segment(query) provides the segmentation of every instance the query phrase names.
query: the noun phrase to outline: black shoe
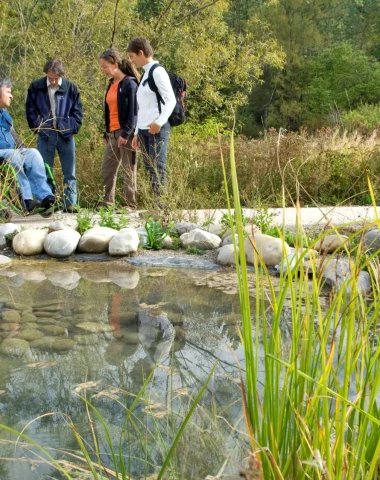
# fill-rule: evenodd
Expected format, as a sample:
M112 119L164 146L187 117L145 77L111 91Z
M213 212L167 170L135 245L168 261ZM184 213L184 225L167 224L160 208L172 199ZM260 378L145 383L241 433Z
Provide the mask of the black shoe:
M27 210L28 213L32 212L34 210L39 207L40 207L41 203L37 201L32 199L26 199L28 200L24 200L25 206Z
M46 217L48 217L52 215L54 210L55 201L55 197L53 196L46 196L42 201L40 207L40 212L41 216Z
M63 212L68 213L75 214L79 213L80 208L79 207L79 206L71 204L72 205L68 205L64 207L63 208Z

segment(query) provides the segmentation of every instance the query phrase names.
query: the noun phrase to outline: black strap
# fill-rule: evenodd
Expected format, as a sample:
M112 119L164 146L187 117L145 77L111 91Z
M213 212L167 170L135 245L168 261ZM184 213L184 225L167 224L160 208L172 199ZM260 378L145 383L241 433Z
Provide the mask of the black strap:
M149 87L156 95L158 106L159 112L161 115L162 110L161 109L161 104L165 105L165 102L160 94L158 89L154 80L153 73L156 68L161 66L162 67L163 66L158 63L152 65L148 73L148 77L143 81L142 85L145 86L148 81Z

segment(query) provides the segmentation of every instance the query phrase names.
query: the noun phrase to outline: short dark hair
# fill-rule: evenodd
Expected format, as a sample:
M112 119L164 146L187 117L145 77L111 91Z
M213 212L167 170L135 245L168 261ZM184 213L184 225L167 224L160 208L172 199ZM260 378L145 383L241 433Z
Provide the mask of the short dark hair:
M50 71L54 72L57 76L63 77L66 74L64 64L61 60L57 59L49 59L44 66L43 71L44 73L48 73Z
M6 78L0 78L0 93L4 87L7 88L12 88L12 84L10 80Z
M143 37L134 37L129 43L126 51L137 54L141 51L143 51L144 55L147 57L153 57L153 53L154 53L153 49L151 45L147 39Z

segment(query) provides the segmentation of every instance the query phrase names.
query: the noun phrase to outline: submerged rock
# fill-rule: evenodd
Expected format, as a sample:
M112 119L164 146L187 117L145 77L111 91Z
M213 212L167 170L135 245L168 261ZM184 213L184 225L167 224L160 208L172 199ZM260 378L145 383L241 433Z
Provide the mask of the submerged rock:
M3 255L0 255L0 268L7 267L11 265L12 261L10 258Z
M13 338L8 338L3 340L0 346L0 353L7 355L21 357L28 353L30 349L29 348L29 343L23 339Z
M96 333L109 332L114 330L114 328L110 325L106 324L102 324L90 322L84 322L82 323L76 325L76 327L81 329L92 333Z
M43 333L53 336L62 336L66 335L67 332L66 332L65 328L62 327L57 325L47 324L49 325L40 325L39 328Z
M66 338L56 337L45 337L34 341L30 343L30 347L44 351L51 352L62 352L71 350L74 347L75 343L73 340Z
M44 335L40 330L34 329L25 329L27 330L23 330L18 334L17 338L20 339L30 342L36 340L40 339L45 336Z
M21 320L21 316L19 312L15 310L8 310L2 312L2 318L4 322L15 323L19 323Z

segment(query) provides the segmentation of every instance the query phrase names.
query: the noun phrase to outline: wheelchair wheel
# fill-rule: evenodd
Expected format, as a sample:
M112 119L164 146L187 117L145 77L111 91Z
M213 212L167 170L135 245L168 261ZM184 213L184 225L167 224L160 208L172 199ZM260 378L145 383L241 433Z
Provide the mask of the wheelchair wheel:
M12 185L8 187L4 193L4 196L8 202L9 208L10 208L16 213L20 215L24 215L25 213L25 207L24 203L22 199L20 188L16 185Z

